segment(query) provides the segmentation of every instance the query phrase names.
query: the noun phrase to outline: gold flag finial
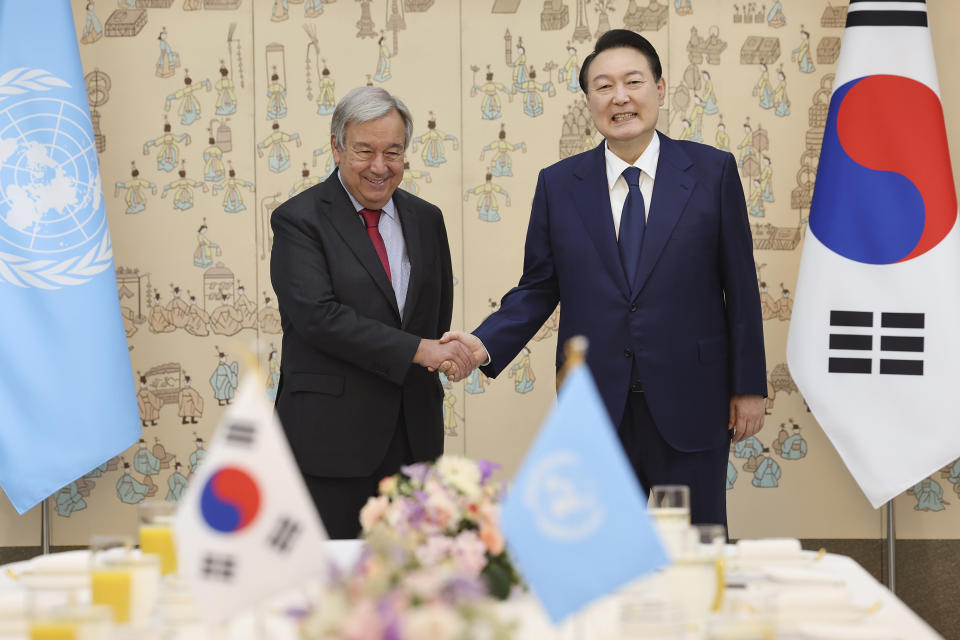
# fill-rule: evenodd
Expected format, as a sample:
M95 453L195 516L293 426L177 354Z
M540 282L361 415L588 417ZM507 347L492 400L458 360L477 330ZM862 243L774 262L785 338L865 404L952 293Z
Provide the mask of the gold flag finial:
M572 337L566 341L564 345L565 363L557 374L557 389L561 387L567 375L575 369L585 363L589 344L588 338L582 335L578 335Z

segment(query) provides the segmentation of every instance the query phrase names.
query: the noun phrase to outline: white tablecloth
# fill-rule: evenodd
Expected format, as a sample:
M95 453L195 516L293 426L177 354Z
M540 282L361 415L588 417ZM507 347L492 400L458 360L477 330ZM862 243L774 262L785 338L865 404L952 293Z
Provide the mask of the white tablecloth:
M780 614L766 616L776 631L775 638L787 640L935 640L943 638L883 585L851 558L839 555L804 552L798 556L786 559L755 560L744 568L731 556L728 561L727 587L725 609L737 608L737 603L751 602L764 619L764 608L779 598L785 606ZM701 624L678 631L661 629L633 634L624 627L624 610L642 589L642 580L626 587L618 593L600 599L558 627L551 627L542 609L531 596L507 604L507 608L521 624L521 639L526 640L622 640L634 638L681 638L685 640L697 640L710 637L711 616L707 616ZM734 555L734 547L727 547L727 557ZM791 615L790 610L800 611L800 615ZM734 634L723 638L741 638Z
M851 558L832 554L819 556L809 551L800 555L785 560L773 558L739 566L733 557L728 562L727 582L736 584L726 590L727 602L754 602L758 611L778 600L787 608L808 606L800 620L780 620L776 625L778 638L794 639L931 640L942 637ZM624 610L644 587L639 581L613 595L602 598L559 626L552 626L532 594L526 594L502 605L502 614L518 622L520 640L617 640L634 637L661 637L632 635L624 627ZM81 572L88 561L87 551L63 553L0 567L0 620L24 604L23 573L39 567L75 568ZM295 624L272 615L240 617L221 637L231 640L258 640L265 636L283 640L295 638ZM326 551L335 564L346 570L361 553L361 541L329 541ZM834 592L849 596L850 607L839 609L828 604L816 605L817 599ZM697 628L688 627L678 638L705 638L707 628L705 624ZM188 638L199 630L194 628L182 637ZM138 633L137 638L150 638L149 633Z

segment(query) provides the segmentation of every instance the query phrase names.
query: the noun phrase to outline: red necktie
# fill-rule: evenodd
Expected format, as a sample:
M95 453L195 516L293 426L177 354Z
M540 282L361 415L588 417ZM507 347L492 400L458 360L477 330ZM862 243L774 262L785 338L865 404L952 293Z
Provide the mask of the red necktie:
M378 225L382 210L372 210L364 208L359 211L365 222L366 229L376 252L386 272L388 279L392 285L392 280L388 257L384 241L378 229Z

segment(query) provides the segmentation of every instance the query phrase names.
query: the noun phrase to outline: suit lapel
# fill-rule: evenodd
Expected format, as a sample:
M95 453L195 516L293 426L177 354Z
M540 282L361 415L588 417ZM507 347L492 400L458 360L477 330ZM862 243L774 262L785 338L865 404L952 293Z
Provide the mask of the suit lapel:
M394 205L401 224L408 259L410 263L410 275L406 294L405 307L405 315L402 321L401 327L406 328L414 314L415 307L426 267L422 247L422 227L411 203L399 188L394 193Z
M400 316L395 294L388 277L358 214L339 179L338 175L335 171L324 183L326 187L320 195L321 199L329 205L325 208L328 217L335 229L373 280L377 287L390 303L398 320Z
M687 170L693 164L678 143L659 133L661 145L660 153L642 248L640 262L633 290L635 298L643 288L663 250L675 226L684 212L686 204L693 190L696 180Z
M623 272L610 207L609 187L606 176L606 166L604 154L604 144L602 143L593 150L585 154L578 166L574 170L574 175L578 180L577 184L572 185L573 198L578 212L586 229L596 248L601 261L625 297L629 298L630 287Z

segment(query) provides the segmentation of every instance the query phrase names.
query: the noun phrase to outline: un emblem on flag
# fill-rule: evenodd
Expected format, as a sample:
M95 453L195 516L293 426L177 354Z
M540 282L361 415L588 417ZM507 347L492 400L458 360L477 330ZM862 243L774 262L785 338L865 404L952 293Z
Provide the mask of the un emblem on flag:
M537 527L544 536L563 542L577 542L590 537L599 530L607 518L606 508L597 492L596 483L579 454L572 450L558 450L545 455L531 470L530 478L524 492L524 500L532 515Z
M104 207L96 147L88 113L72 102L44 93L59 87L70 87L66 82L41 69L19 68L0 74L0 279L21 287L50 289L83 284L112 265L112 254Z

